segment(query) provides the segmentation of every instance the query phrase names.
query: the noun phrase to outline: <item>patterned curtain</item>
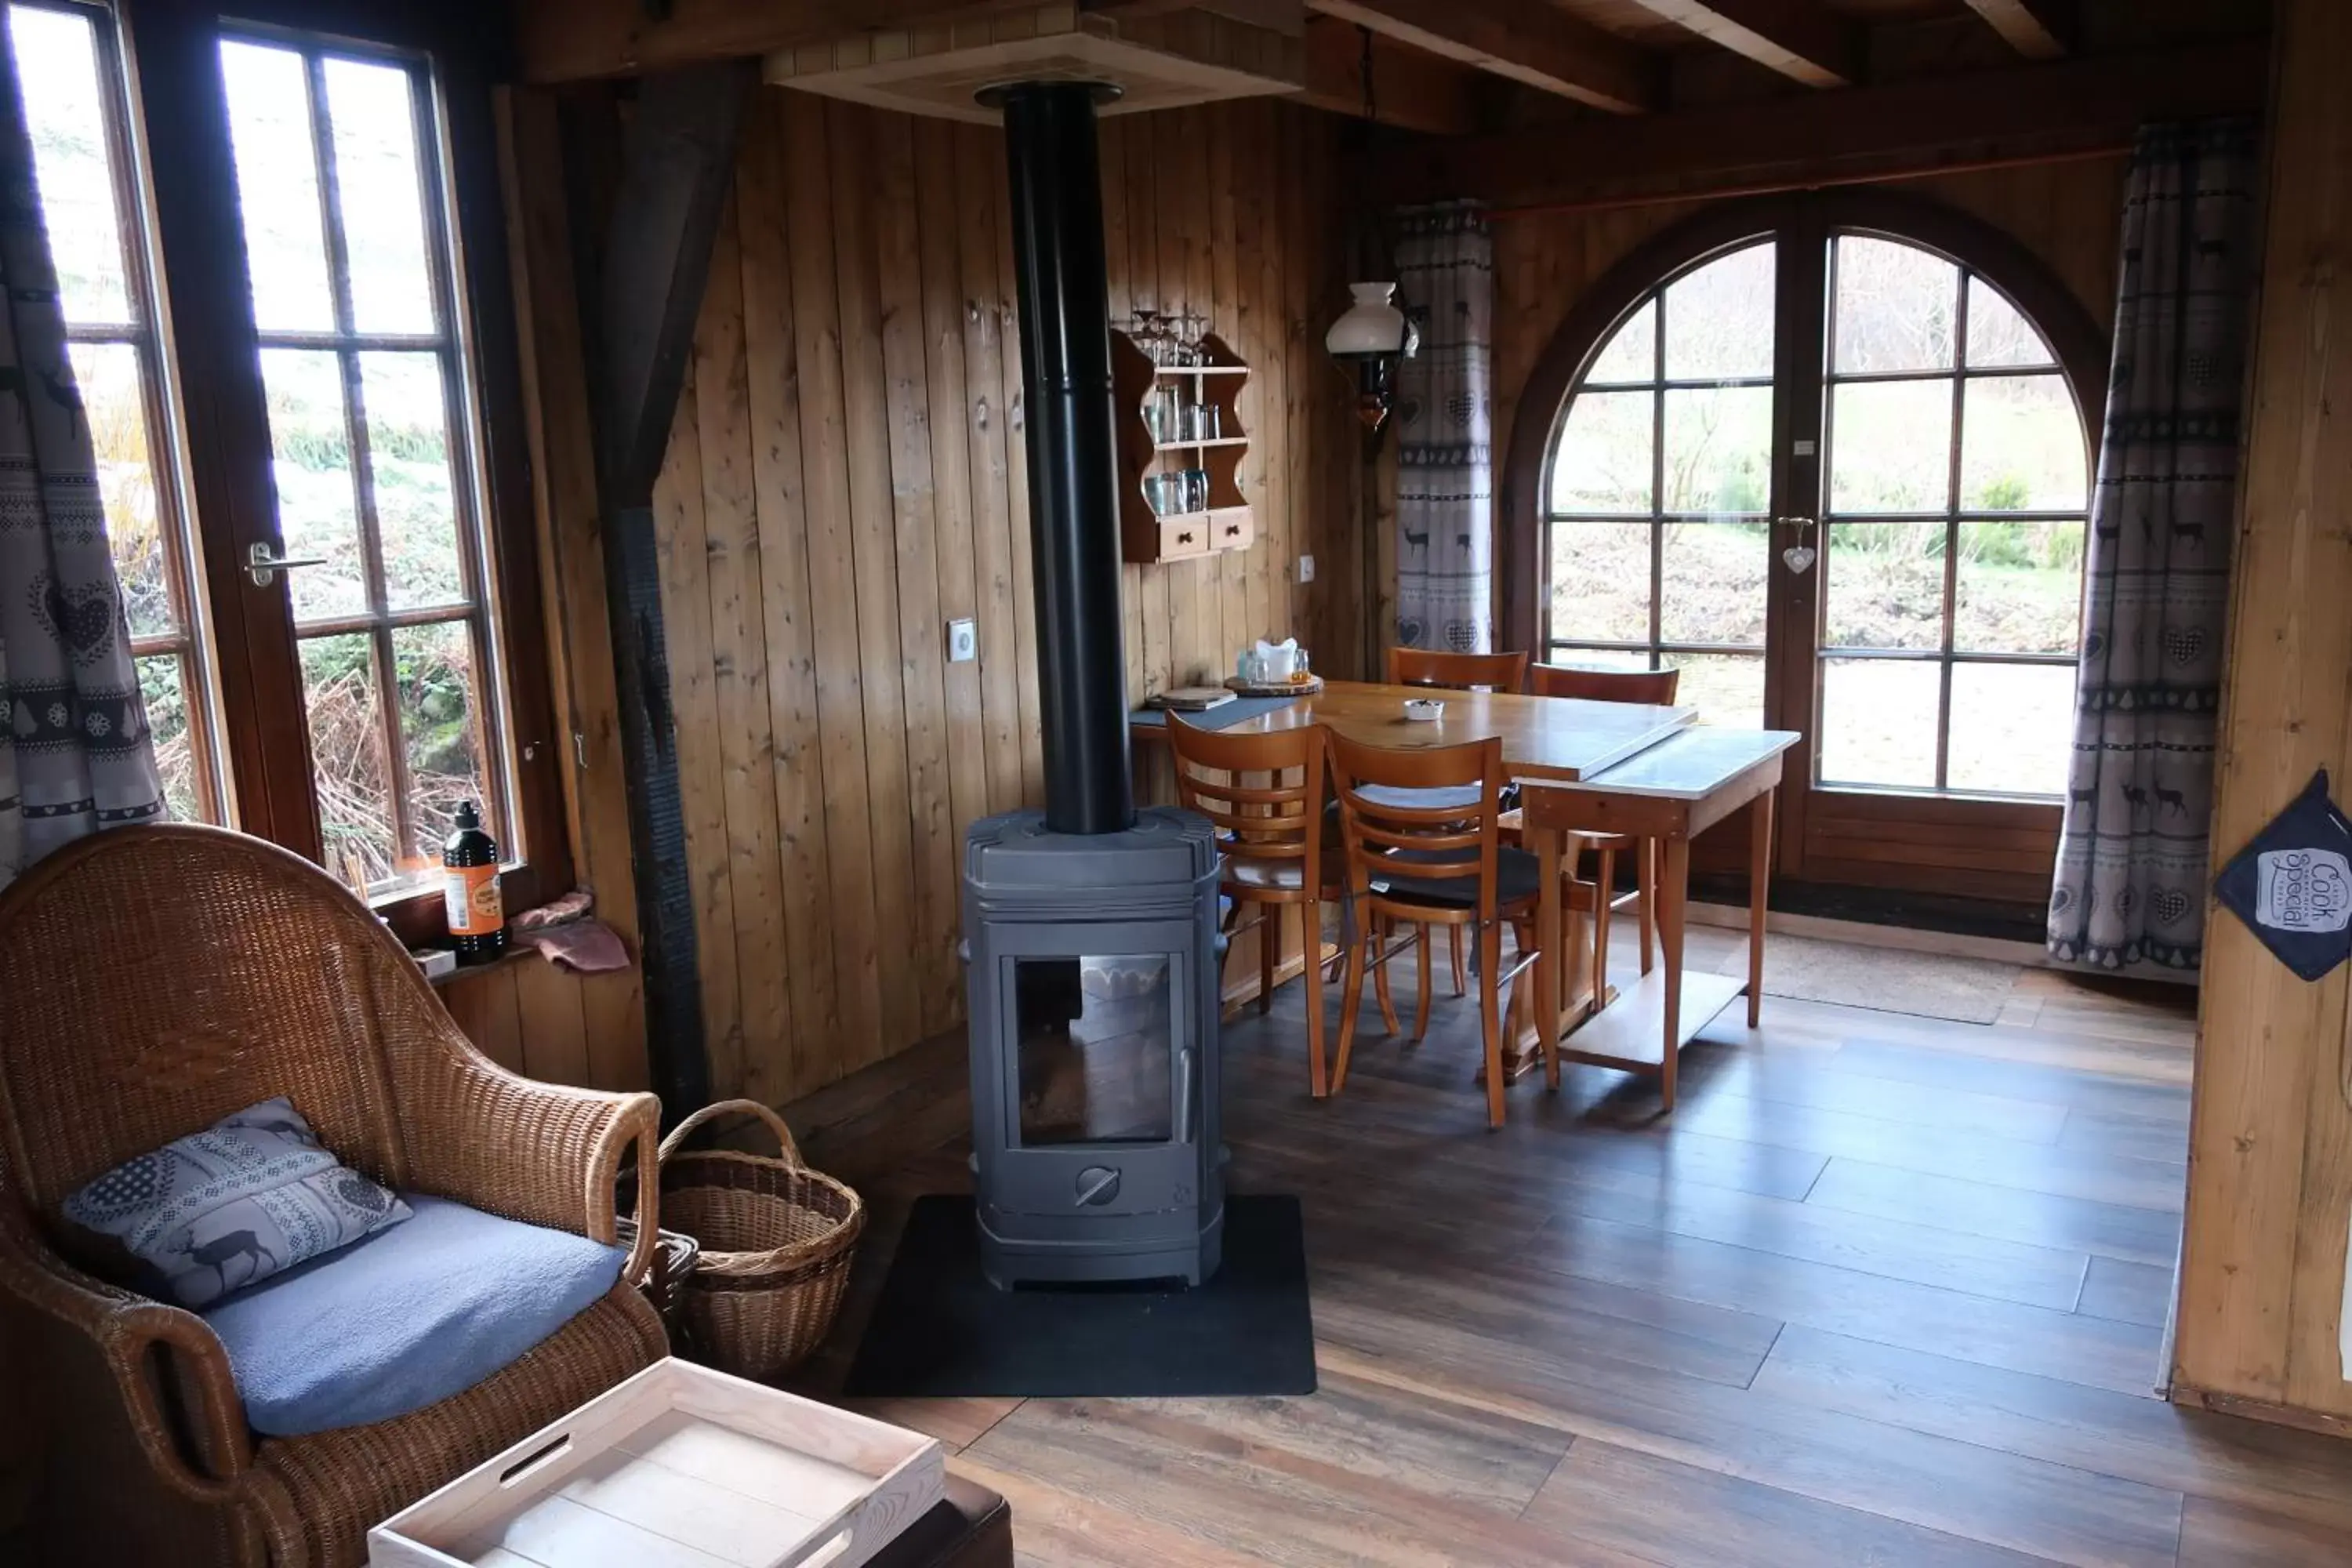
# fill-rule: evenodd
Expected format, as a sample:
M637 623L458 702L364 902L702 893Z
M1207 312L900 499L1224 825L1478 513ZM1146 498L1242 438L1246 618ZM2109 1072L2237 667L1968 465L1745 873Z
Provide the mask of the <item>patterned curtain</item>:
M1471 203L1450 203L1396 214L1400 306L1420 327L1420 351L1401 366L1397 407L1399 426L1397 639L1402 646L1466 652L1490 652L1493 641L1493 558L1491 414L1492 243L1483 211Z
M89 429L73 373L15 66L9 51L0 48L0 887L56 847L106 826L160 817L164 806L105 524Z
M2143 964L2193 970L2201 962L2213 768L2251 298L2257 245L2257 127L2249 120L2145 127L2137 139L2127 190L2113 367L2095 495L2073 765L2048 925L2049 949L2057 959L2115 970Z

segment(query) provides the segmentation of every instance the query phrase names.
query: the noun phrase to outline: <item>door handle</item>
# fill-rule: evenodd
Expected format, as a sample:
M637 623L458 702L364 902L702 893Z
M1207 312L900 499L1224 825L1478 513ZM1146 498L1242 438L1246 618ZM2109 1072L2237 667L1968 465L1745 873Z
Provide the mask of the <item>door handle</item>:
M256 587L266 589L271 586L279 572L328 563L327 558L289 558L277 554L278 547L268 542L257 542L247 546L247 574Z

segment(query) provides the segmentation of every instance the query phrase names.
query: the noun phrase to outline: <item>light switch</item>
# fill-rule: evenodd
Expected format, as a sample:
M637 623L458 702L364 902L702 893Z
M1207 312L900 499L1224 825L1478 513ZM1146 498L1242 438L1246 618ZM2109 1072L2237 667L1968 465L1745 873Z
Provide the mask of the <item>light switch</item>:
M1313 583L1315 574L1315 560L1311 554L1302 554L1298 559L1297 579L1299 584Z
M977 656L977 636L975 620L969 618L958 618L948 622L947 636L948 657L949 662L964 662L975 659Z

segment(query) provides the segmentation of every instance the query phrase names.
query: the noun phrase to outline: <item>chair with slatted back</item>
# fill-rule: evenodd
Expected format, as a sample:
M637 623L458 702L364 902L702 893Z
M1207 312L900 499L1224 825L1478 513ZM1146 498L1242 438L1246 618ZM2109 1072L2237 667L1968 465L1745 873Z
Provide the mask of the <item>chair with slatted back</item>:
M1339 1038L1330 1082L1335 1094L1343 1087L1352 1050L1368 956L1381 942L1381 925L1403 922L1422 927L1424 956L1429 929L1469 930L1478 945L1478 982L1489 1126L1499 1128L1505 1120L1502 1052L1507 1026L1513 1035L1533 993L1525 983L1537 953L1532 937L1541 874L1535 856L1500 843L1501 791L1507 780L1499 738L1450 746L1403 750L1362 745L1333 733L1329 742L1349 888L1356 910L1356 939L1349 942ZM1507 921L1514 930L1517 951L1508 969L1503 963L1499 933ZM1429 989L1425 959L1416 1039L1426 1027ZM1511 986L1507 1017L1499 1002L1506 984Z
M1320 927L1327 874L1323 838L1325 731L1314 726L1259 734L1231 734L1197 728L1171 711L1167 727L1180 805L1213 823L1223 858L1221 890L1237 916L1244 908L1254 909L1260 957L1259 1012L1270 1010L1286 909L1299 908L1307 995L1310 1095L1319 1099L1328 1092Z
M1526 652L1473 654L1391 647L1387 655L1388 682L1392 685L1412 685L1460 690L1482 689L1514 694L1524 691L1529 657Z
M1632 905L1637 921L1640 973L1649 974L1654 964L1656 930L1654 891L1657 874L1658 845L1653 840L1616 834L1581 834L1580 847L1593 852L1597 861L1593 885L1605 895L1596 900L1593 932L1593 996L1605 1002L1607 959L1612 913ZM1669 707L1677 700L1679 668L1645 670L1536 664L1528 670L1529 690L1535 696ZM1614 879L1618 857L1630 854L1635 858L1636 887L1632 893L1615 895ZM1515 814L1507 819L1507 828L1516 831L1517 824Z
M1474 654L1392 647L1387 652L1387 678L1389 684L1420 686L1458 690L1486 689L1511 694L1524 692L1529 656L1524 652ZM1465 994L1466 969L1459 928L1450 934L1454 996ZM1424 952L1423 962L1425 971L1428 958Z

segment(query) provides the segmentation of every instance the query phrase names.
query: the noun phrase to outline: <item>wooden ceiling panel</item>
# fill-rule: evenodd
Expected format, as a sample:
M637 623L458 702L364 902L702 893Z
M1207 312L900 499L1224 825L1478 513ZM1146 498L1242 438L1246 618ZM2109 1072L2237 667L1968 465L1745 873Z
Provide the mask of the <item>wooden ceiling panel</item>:
M1664 75L1657 58L1542 0L1307 0L1310 10L1358 25L1424 51L1596 108L1621 114L1644 112L1660 105Z
M1640 0L1643 8L1718 46L1763 65L1777 73L1814 88L1850 86L1859 79L1860 42L1854 26L1817 0Z
M2044 59L2059 58L2067 52L2067 41L2073 30L2072 6L2062 0L1969 0L1969 5L2020 54L2029 58Z

